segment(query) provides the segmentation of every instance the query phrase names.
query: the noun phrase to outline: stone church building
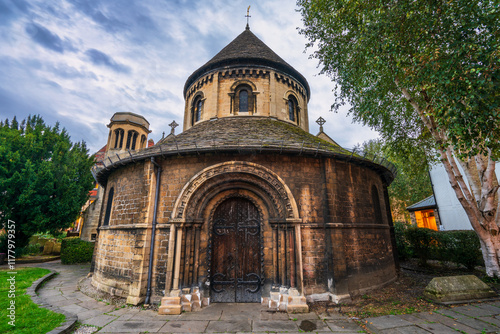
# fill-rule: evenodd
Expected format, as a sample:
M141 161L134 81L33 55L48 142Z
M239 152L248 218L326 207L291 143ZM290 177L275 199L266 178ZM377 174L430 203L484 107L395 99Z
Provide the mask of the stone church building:
M248 27L241 34L188 78L184 87L185 109L182 133L174 134L175 122L171 124L173 132L153 146L145 148L149 129L137 114L116 113L110 124L107 157L94 173L104 192L94 257L92 283L97 288L125 298L132 304L161 302L160 314L176 314L214 303L239 302L262 303L272 308L294 312L307 310L306 301L325 300L340 301L391 282L396 278L393 231L387 189L394 177L394 166L384 161L376 161L342 148L322 132L317 137L308 132L308 103L311 91L306 79L253 34Z

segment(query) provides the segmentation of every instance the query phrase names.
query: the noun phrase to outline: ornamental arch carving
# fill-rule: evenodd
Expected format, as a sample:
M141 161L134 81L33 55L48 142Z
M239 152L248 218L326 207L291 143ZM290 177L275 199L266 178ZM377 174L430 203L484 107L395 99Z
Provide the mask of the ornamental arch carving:
M261 198L271 219L299 219L297 206L294 198L290 190L283 180L275 173L264 166L249 162L230 161L214 165L206 168L194 176L186 183L177 199L173 209L171 219L183 221L203 218L204 211L208 203L215 196L221 192L231 189L241 189L254 194Z

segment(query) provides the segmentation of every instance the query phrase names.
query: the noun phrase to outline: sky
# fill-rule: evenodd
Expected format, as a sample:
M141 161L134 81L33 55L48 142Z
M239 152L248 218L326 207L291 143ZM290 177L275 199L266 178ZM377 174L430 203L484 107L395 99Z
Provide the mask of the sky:
M209 0L0 0L0 120L11 119L16 115L18 122L30 115L39 114L48 124L53 125L57 122L69 132L72 142L85 141L91 154L100 149L107 142L109 120L115 112L132 112L142 115L150 122L151 137L156 143L162 136L162 132L171 133L168 124L174 120L181 125L184 109L183 86L188 76L209 60L241 33L246 27L246 9L250 5L250 27L252 32L307 79L311 89L311 98L308 105L310 132L317 135L319 127L315 122L320 116L327 120L323 130L343 147L350 148L357 144L377 137L377 133L359 124L353 124L346 107L338 112L330 112L330 106L334 101L333 84L327 76L319 75L318 60L309 58L314 49L305 49L307 40L297 32L302 23L294 0Z

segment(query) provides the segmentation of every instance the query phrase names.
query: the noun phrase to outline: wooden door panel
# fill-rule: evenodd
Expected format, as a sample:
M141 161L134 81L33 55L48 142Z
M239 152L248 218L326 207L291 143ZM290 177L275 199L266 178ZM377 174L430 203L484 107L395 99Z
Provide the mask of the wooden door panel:
M261 302L261 283L260 274L261 268L260 221L259 212L253 203L243 198L235 197L225 201L218 206L213 217L211 280L212 302Z

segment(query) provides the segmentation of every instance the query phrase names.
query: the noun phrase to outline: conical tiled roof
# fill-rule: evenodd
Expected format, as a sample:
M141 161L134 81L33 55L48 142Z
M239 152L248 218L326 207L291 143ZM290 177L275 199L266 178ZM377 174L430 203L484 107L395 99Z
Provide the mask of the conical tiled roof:
M212 70L226 66L237 65L258 65L271 67L290 75L303 85L306 88L308 99L310 95L310 90L306 79L296 70L273 51L247 28L229 44L225 47L209 61L198 69L188 78L184 87L184 97L191 84L204 74Z

